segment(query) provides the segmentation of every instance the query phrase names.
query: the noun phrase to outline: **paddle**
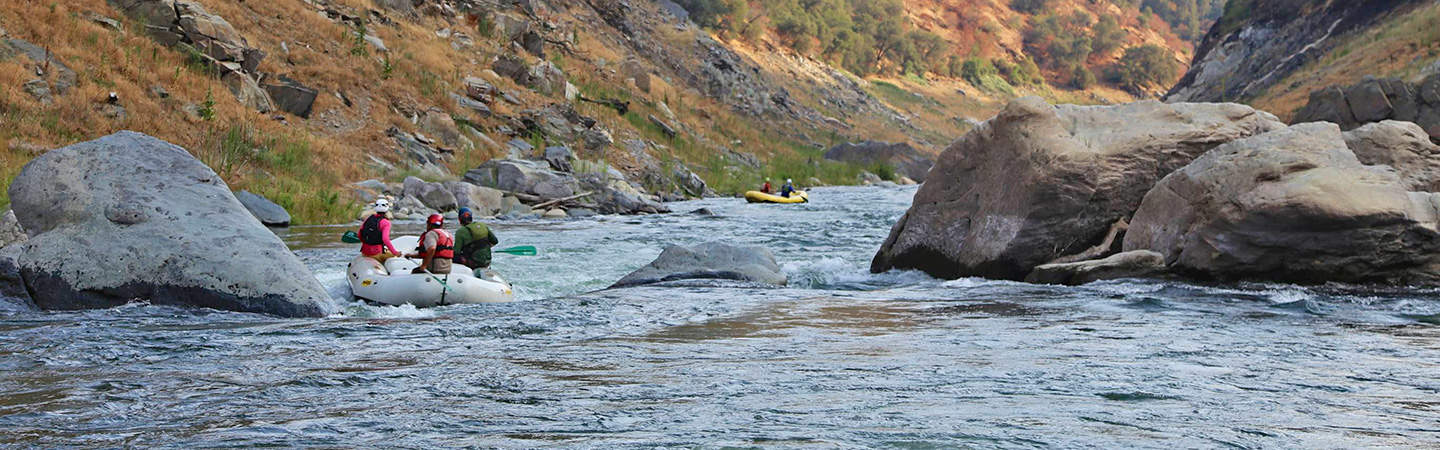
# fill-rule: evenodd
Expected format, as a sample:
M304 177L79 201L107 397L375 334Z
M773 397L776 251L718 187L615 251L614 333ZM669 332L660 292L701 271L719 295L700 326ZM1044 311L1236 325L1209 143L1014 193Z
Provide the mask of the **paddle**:
M519 246L510 248L495 250L491 250L496 253L503 253L521 256L534 256L538 254L536 247L532 246Z
M362 243L356 232L352 230L353 231L346 231L342 236L341 241L344 243L354 244L355 243Z

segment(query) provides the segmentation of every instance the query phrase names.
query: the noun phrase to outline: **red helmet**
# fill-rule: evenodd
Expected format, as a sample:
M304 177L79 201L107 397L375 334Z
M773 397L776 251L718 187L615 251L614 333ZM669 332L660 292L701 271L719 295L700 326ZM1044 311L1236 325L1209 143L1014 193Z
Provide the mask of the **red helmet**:
M444 225L444 219L442 215L438 214L433 214L428 217L427 221L427 225L434 227L439 227Z

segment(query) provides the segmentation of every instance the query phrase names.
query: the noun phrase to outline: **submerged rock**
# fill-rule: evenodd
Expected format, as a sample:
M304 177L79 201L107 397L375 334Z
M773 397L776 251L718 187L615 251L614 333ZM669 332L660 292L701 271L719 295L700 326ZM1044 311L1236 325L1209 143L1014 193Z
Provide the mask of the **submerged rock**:
M1114 106L1052 106L1037 97L1015 99L1000 114L960 138L945 151L914 198L913 205L894 227L872 263L872 271L881 272L894 268L919 269L943 279L970 276L1020 280L1037 266L1097 245L1114 223L1131 215L1156 180L1218 145L1284 126L1271 115L1238 104L1166 104L1150 101Z
M274 227L288 227L292 219L289 213L281 206L262 196L243 190L235 193L236 199L257 219L264 225Z
M666 248L659 257L648 265L627 275L610 287L619 288L686 279L718 279L756 282L782 286L786 284L787 278L768 249L752 246L738 246L716 242L712 242L690 247L677 245Z
M8 189L19 221L30 237L16 263L36 305L45 309L111 308L138 299L157 303L301 317L318 317L330 313L330 298L305 265L277 237L251 216L216 173L181 148L140 133L126 131L49 152L29 162Z
M1134 217L1123 247L1127 250L1151 250L1163 254L1172 271L1204 278L1309 283L1340 282L1430 284L1440 281L1440 222L1440 194L1410 191L1405 181L1387 166L1365 166L1347 146L1337 125L1329 123L1308 123L1234 142L1213 150L1162 180L1146 197Z
M1103 259L1066 263L1049 264L1038 266L1027 276L1025 281L1030 283L1049 284L1080 285L1102 280L1151 276L1164 272L1166 268L1164 256L1156 252L1145 250L1119 253Z

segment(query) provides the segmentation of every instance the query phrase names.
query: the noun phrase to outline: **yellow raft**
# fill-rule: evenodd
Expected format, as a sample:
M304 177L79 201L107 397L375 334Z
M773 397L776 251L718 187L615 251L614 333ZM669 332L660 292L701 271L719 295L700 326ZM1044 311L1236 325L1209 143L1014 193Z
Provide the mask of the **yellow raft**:
M790 197L782 197L778 195L768 194L758 191L747 191L745 195L746 200L751 203L781 203L785 204L804 203L808 203L808 195L802 191L793 191Z

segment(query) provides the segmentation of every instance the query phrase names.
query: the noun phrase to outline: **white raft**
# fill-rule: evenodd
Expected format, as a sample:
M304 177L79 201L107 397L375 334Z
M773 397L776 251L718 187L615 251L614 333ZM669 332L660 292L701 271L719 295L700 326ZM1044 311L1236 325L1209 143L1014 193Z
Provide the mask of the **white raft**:
M416 307L430 307L456 304L501 303L514 301L512 286L492 271L484 271L483 277L476 277L467 267L456 264L451 274L445 275L424 273L412 274L412 270L420 265L418 261L400 257L389 258L383 266L372 258L361 256L349 263L347 279L355 298L377 303L396 306L410 304ZM396 249L403 252L410 251L417 247L418 237L409 236L391 240Z

